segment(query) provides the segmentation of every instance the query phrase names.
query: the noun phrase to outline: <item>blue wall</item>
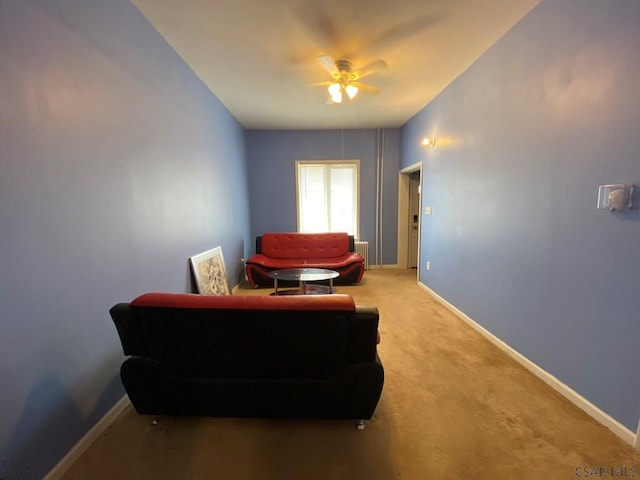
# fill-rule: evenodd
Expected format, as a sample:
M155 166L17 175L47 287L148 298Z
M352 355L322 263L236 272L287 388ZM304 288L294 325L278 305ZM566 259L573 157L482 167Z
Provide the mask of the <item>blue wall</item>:
M114 304L150 290L187 291L191 288L187 257L221 244L231 279L240 279L249 231L247 175L243 129L128 0L70 2L65 0L0 1L0 282L1 323L0 331L0 478L41 478L124 394L118 375L123 353L107 310Z
M275 231L297 231L295 173L295 161L300 160L360 159L360 238L369 242L370 263L380 263L375 261L376 235L376 191L379 180L382 185L382 208L381 219L382 243L379 252L383 264L397 264L397 194L400 153L400 129L365 129L361 130L284 131L270 130L251 130L247 132L247 150L249 170L251 225L253 236ZM384 166L379 179L377 172L377 147L379 137L384 137ZM337 108L349 108L345 105Z
M599 184L622 182L640 185L640 3L635 0L545 0L432 102L405 125L402 132L402 166L424 161L423 205L433 206L433 216L422 216L421 263L431 262L430 272L421 265L420 280L501 339L565 383L634 432L640 417L640 384L638 374L640 362L640 200L636 194L634 211L616 215L595 208ZM419 139L426 134L436 135L438 144L434 149L420 148Z
M253 251L253 237L268 230L296 230L294 160L350 158L361 159L361 237L375 243L376 130L351 130L339 131L253 131L246 133L128 0L70 2L66 0L0 0L0 299L3 305L0 337L0 478L39 478L48 471L124 394L117 374L123 355L107 309L148 290L186 291L191 289L187 257L221 244L232 283L243 275L240 259ZM420 269L420 279L481 324L634 431L640 416L640 386L635 368L639 363L640 216L637 210L617 216L594 209L598 184L618 182L640 183L640 89L640 2L617 0L614 8L599 0L546 0L540 5L401 130L385 130L385 168L383 174L383 264L396 264L397 169L423 160L423 205L433 205L434 215L423 218L421 260L431 260L432 270ZM436 133L440 144L430 151L418 146L423 135Z

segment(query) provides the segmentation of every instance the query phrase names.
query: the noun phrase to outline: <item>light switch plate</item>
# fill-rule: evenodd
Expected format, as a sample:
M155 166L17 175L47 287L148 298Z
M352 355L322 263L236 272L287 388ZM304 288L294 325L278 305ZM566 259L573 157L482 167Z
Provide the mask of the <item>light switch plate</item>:
M425 215L431 215L432 213L432 207L430 206L426 206L425 209Z

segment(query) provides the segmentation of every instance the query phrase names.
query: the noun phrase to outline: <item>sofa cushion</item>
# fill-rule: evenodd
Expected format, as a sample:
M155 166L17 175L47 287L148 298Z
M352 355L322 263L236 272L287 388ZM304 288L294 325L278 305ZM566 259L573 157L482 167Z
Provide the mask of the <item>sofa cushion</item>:
M362 257L356 253L348 253L338 257L314 258L295 258L289 259L269 257L263 254L257 254L250 257L247 261L248 264L260 265L266 268L273 269L298 268L319 268L336 270L346 267L355 263L363 263Z
M341 257L349 252L349 237L347 233L320 233L316 234L310 233L287 232L283 233L266 233L262 235L262 254L268 257L279 259L298 259L303 258L320 259Z

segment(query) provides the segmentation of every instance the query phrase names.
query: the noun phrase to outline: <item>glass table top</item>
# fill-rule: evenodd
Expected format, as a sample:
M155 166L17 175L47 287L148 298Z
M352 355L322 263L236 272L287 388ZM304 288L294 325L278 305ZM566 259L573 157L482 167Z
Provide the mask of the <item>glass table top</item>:
M292 268L286 269L275 270L268 273L269 278L290 281L316 281L332 279L338 277L339 273L333 270L316 268Z

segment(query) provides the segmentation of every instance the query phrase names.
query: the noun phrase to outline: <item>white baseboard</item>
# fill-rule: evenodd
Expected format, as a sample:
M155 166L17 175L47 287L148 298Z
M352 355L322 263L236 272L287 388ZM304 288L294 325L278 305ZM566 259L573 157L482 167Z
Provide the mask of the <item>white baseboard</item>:
M102 434L130 404L130 400L126 394L87 432L61 460L44 478L44 480L60 480L64 475L80 457Z
M421 282L417 282L419 286L429 294L495 345L520 364L588 414L593 418L608 428L623 440L635 448L640 450L640 423L636 434L590 402L574 390L524 356L500 339L494 335Z
M381 265L369 265L368 269L395 269L400 268L398 264L385 264Z

